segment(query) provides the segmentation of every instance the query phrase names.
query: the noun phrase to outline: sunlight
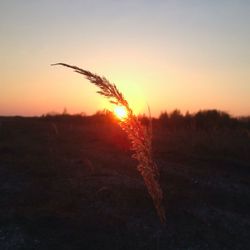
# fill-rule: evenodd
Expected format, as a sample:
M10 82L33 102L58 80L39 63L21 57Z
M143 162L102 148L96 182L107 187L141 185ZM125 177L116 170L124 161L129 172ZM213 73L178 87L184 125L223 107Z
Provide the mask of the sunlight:
M123 119L127 118L128 114L126 107L122 106L116 106L114 109L114 114L117 115L115 116L121 120L123 120Z

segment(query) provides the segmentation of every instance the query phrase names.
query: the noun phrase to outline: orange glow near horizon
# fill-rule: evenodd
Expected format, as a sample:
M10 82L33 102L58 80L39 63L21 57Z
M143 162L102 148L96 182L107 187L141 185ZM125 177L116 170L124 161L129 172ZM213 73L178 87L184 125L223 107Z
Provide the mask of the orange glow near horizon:
M128 114L126 107L122 106L116 106L114 109L114 113L118 119L119 118L121 120L123 120L127 118Z

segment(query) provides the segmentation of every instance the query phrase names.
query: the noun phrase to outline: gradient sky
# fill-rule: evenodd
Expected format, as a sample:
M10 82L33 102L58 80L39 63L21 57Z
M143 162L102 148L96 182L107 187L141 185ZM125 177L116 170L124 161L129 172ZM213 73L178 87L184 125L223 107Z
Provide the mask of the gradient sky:
M49 66L51 63L62 62L78 66L105 76L121 90L136 112L146 112L148 103L154 116L165 110L171 111L176 108L185 111L195 112L201 109L215 108L226 111L233 115L250 115L250 0L165 0L71 0L0 0L0 65L1 69L0 80L0 115L40 115L53 111L62 112L65 106L70 114L82 112L89 114L110 107L102 97L94 93L97 89L81 76L66 68Z

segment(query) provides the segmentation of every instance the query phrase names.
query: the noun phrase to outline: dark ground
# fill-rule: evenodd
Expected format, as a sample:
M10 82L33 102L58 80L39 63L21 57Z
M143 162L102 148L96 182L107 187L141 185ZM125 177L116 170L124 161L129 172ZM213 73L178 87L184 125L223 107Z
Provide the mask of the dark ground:
M161 176L161 184L164 191L167 222L164 227L160 224L153 205L142 180L136 169L136 162L130 158L129 146L125 136L115 125L111 123L50 121L32 118L1 118L0 125L0 250L26 249L150 249L250 249L250 139L248 131L234 130L195 131L191 130L178 130L169 132L167 129L155 128L154 142L155 158L160 168Z

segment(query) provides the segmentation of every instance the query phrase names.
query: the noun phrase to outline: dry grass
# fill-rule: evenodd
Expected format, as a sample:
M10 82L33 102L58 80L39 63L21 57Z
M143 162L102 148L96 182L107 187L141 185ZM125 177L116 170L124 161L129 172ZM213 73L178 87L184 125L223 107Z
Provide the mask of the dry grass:
M117 88L115 84L111 84L105 77L101 77L88 71L75 66L73 66L63 63L51 64L54 65L59 65L71 68L76 72L85 76L89 81L97 86L100 90L96 92L111 100L109 101L116 105L120 105L125 107L127 111L127 115L126 119L121 119L118 121L120 126L127 134L131 142L131 148L134 153L132 157L138 160L138 164L137 168L143 177L149 193L152 198L159 217L162 223L164 223L166 219L165 214L165 210L163 204L163 193L159 183L159 175L158 168L152 157L152 148L151 144L152 140L152 127L147 128L139 121L137 117L133 112L128 103L121 92Z

